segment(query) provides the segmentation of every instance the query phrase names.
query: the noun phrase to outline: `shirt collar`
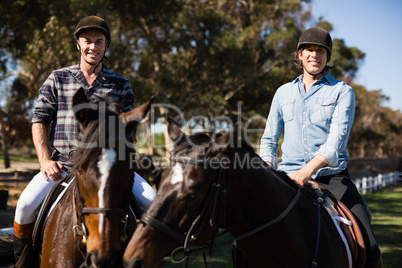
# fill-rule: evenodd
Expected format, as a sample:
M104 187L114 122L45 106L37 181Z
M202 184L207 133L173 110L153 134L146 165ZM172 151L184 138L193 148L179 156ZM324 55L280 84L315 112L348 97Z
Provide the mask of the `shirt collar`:
M327 73L327 74L320 78L317 82L317 84L325 83L327 82L332 85L334 85L338 82L337 81L331 74ZM302 82L303 73L302 75L301 73L293 82L294 84Z
M74 75L78 75L81 72L80 67L80 62L78 62L78 63L69 67L68 66L68 70ZM105 76L111 72L109 68L103 63L102 65L102 69L100 73L99 72L99 76Z

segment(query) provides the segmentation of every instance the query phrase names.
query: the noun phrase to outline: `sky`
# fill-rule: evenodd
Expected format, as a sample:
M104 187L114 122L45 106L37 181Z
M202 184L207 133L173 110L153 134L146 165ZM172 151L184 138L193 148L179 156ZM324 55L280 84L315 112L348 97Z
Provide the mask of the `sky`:
M356 47L366 54L365 59L358 71L355 82L366 87L367 90L377 90L381 89L382 94L391 99L382 103L383 105L402 112L402 12L402 0L312 0L312 13L316 21L322 16L327 21L333 25L333 31L330 33L333 38L343 39L348 47Z

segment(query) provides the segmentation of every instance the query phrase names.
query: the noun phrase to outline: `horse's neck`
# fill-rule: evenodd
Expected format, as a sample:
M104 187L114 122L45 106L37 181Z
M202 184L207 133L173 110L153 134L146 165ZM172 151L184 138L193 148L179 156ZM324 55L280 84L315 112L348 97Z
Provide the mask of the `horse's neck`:
M232 178L226 180L231 182L228 188L228 199L227 204L228 210L232 210L228 214L230 218L228 224L232 221L234 229L243 229L252 226L255 228L280 214L287 206L291 201L297 190L289 184L274 171L268 168L257 168L233 170L231 173Z
M286 175L280 173L268 167L262 166L254 166L249 167L233 169L230 176L235 178L234 188L238 188L235 192L249 191L250 197L260 200L273 201L279 198L282 199L293 195L296 189L288 182L286 180L284 176ZM261 192L267 193L262 196L256 195L256 193Z

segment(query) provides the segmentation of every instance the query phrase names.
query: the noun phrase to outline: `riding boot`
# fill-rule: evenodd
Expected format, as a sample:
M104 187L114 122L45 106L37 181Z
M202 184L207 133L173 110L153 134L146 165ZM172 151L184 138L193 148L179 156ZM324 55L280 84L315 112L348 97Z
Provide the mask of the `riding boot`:
M365 268L383 268L383 263L381 255L380 258L378 260L371 263L368 263L366 262Z
M18 237L14 235L14 253L15 261L17 264L19 260L24 249L28 243L30 239L24 239L18 238Z
M21 258L25 248L27 247L27 252L23 254L26 255L21 266L19 267L34 267L36 263L34 257L34 255L31 249L33 249L31 247L27 246L32 241L31 237L34 225L34 223L23 225L17 224L19 223L14 222L14 254L16 265L20 259Z

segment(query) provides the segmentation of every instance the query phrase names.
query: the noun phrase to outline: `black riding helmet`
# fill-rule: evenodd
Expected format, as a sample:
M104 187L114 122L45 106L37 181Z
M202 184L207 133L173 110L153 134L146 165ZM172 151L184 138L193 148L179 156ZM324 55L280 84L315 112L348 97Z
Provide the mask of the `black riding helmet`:
M88 16L84 18L77 24L74 34L74 35L78 40L80 34L84 31L89 30L99 30L105 34L108 46L110 45L111 38L110 31L109 27L105 20L97 16Z
M329 62L331 58L332 48L332 39L328 31L318 27L315 27L305 30L300 37L297 47L297 49L299 49L303 46L309 44L318 45L323 47L327 49L328 55L328 62Z

